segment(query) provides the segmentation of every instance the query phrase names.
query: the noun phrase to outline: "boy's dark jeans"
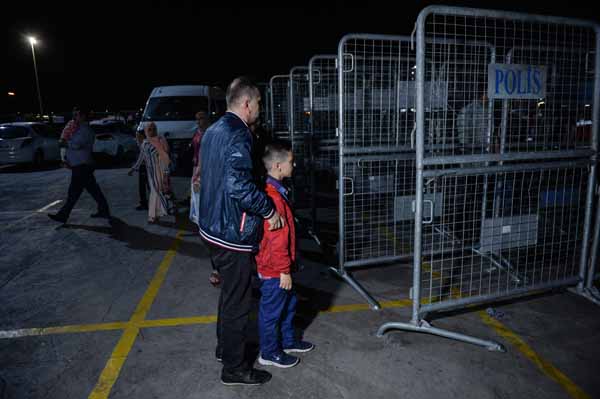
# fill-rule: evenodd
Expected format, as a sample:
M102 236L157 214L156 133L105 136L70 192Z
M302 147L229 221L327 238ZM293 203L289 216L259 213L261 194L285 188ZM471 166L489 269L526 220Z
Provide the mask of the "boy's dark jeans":
M293 325L293 321L296 311L297 299L294 290L287 291L279 287L280 283L280 278L273 278L261 280L261 296L259 310L259 321L260 349L262 358L273 356L281 353L283 348L290 347L295 343L295 335ZM279 339L279 332L281 332L281 346Z
M231 251L208 244L211 259L214 265L219 272L222 280L217 323L217 334L218 344L222 349L223 371L232 372L249 369L250 368L244 357L245 353L246 337L245 332L248 322L252 299L251 276L255 268L254 263L254 255L251 253Z

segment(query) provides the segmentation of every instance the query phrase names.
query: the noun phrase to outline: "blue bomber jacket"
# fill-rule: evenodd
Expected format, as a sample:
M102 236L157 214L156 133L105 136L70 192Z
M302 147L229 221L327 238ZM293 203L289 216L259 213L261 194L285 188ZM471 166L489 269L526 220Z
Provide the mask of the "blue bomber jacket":
M247 125L234 113L228 112L207 129L201 141L200 159L199 232L204 240L213 245L240 252L257 252L262 230L263 220L272 217L274 208L268 196L258 188L253 173L253 166L251 153L252 145L252 135Z

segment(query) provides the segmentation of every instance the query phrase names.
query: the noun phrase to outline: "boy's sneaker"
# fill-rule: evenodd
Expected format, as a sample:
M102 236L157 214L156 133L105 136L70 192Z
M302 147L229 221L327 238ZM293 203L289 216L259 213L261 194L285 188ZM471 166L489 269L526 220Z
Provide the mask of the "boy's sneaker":
M294 353L292 352L303 353L308 352L314 349L315 345L311 343L306 341L296 341L292 346L283 348L284 353Z
M259 364L264 365L270 365L281 368L289 368L293 367L299 363L300 359L294 356L292 356L282 352L282 353L274 355L268 356L261 354L258 359Z

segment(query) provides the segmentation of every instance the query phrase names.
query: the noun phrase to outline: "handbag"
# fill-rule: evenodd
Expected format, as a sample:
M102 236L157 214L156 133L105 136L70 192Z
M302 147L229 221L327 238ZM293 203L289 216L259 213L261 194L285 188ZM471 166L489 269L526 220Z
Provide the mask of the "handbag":
M194 190L193 184L192 182L190 189L190 208L189 219L194 223L197 225L199 224L199 203L200 199L199 198L199 189L197 193Z

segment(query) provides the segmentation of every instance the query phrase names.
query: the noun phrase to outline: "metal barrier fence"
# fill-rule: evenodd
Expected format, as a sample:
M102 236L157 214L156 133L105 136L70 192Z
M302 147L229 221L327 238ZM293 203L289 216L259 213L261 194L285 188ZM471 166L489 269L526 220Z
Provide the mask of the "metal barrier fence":
M257 85L261 94L261 98L262 98L259 116L259 120L262 125L270 126L270 84L261 82L258 82Z
M294 168L292 197L297 208L307 208L310 200L309 189L308 166L307 164L308 158L306 142L308 141L310 131L309 86L308 68L304 66L297 66L290 69L289 79L290 83L289 88L289 116L290 136L296 167Z
M347 273L347 269L411 258L414 227L414 218L410 209L415 197L415 150L411 144L415 125L415 51L411 49L410 37L379 35L347 35L340 41L338 49L339 119L339 264L335 271L357 290L377 310L380 305Z
M274 138L290 139L289 120L289 103L288 99L289 93L289 75L275 75L270 80L269 87L270 119L270 127Z
M491 301L540 289L578 284L582 291L586 274L596 170L600 51L597 26L578 20L486 10L433 6L421 11L417 24L417 107L415 232L414 239L413 314L410 323L387 323L380 327L378 336L392 328L430 333L501 350L497 343L431 327L424 319L427 313ZM581 136L575 127L579 119L592 119L593 133ZM434 94L443 92L447 106L435 111L430 105Z
M309 145L309 169L311 193L311 211L310 218L313 228L319 236L332 235L337 239L338 213L339 208L338 201L337 185L339 158L339 146L337 134L338 120L338 83L336 63L338 57L334 55L316 55L309 60L309 89L310 111L310 125L311 131Z

